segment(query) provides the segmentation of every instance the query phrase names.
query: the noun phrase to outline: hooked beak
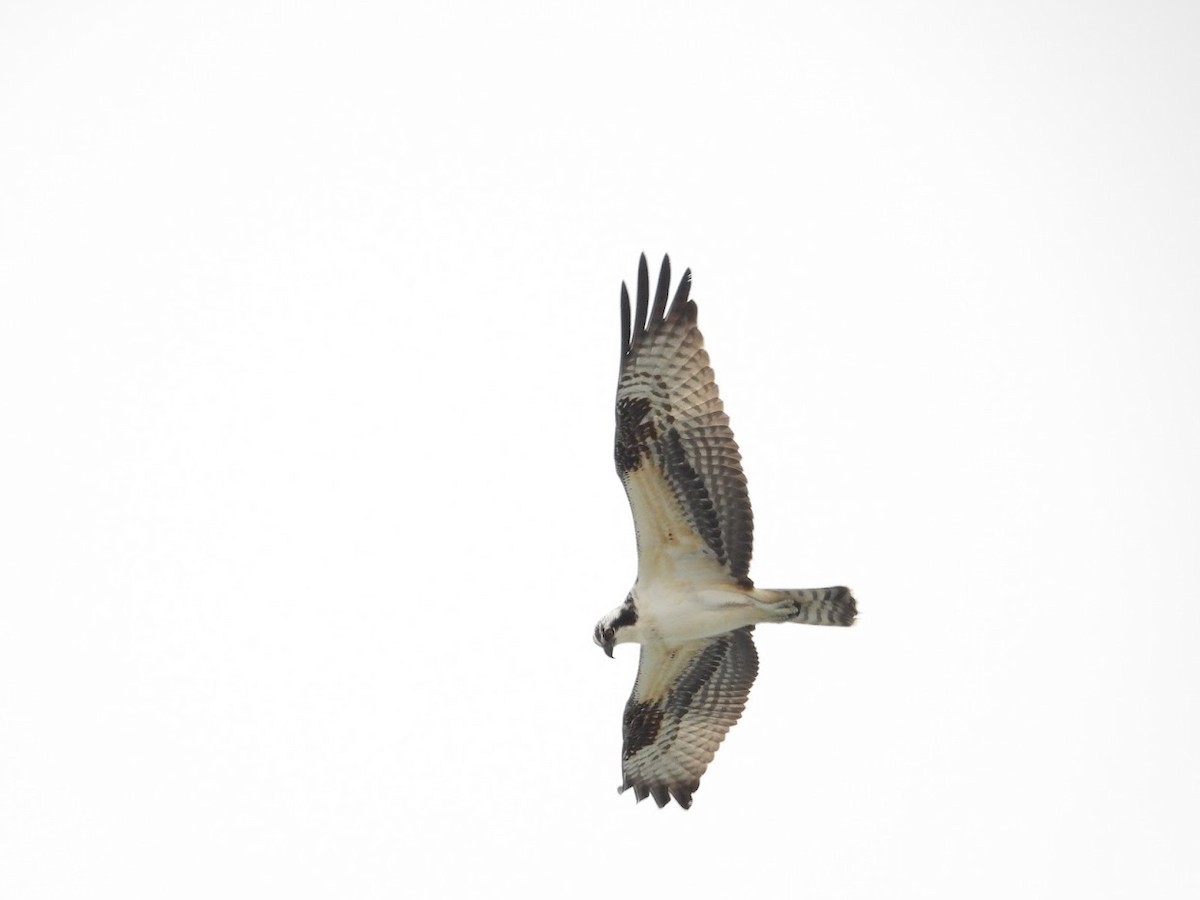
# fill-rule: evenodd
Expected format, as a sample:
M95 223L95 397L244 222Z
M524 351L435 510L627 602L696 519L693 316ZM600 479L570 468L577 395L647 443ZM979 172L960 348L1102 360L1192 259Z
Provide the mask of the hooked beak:
M613 658L613 649L614 645L612 641L607 641L602 643L602 647L604 651L609 658Z

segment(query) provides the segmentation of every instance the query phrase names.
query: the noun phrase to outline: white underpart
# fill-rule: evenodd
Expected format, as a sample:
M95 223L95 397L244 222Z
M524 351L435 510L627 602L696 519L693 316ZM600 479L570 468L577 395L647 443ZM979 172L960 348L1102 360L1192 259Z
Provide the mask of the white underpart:
M628 475L627 487L638 535L639 553L638 578L633 590L639 621L617 633L618 642L656 640L669 644L679 644L716 635L775 618L754 599L752 592L736 584L701 537L683 519L672 490L656 466L648 462Z
M647 586L635 585L634 597L639 616L629 635L630 640L656 639L670 645L679 644L725 633L747 625L766 621L770 616L755 603L748 592L730 584L701 586L687 581L666 582L656 581Z

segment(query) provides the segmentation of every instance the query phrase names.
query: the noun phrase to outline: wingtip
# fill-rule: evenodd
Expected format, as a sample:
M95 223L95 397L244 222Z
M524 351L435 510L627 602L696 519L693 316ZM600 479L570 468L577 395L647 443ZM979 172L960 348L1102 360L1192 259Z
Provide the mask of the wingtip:
M648 268L645 253L642 253L640 257L637 280L636 305L633 316L632 328L630 340L630 348L637 345L646 328L646 317L649 306L649 283Z
M692 273L689 267L684 273L680 281L674 298L671 305L670 316L677 317L686 314L694 315L695 303L689 300L692 281Z
M663 323L694 323L697 319L695 302L689 299L693 275L690 268L685 270L672 300L668 303L671 274L670 254L664 254L653 298L650 294L649 271L646 254L642 252L639 257L636 291L632 296L626 282L622 281L622 356L627 357L639 347L648 332L652 332Z
M633 790L637 804L647 799L653 799L658 808L662 808L669 804L672 799L683 809L690 809L693 803L693 794L700 784L697 780L689 784L677 784L673 785L663 784L648 785L641 783L625 780L617 789L618 795L622 795L628 790Z
M683 789L677 789L672 792L672 795L680 807L686 810L691 808L693 802L691 792Z
M660 809L664 807L671 799L670 793L665 785L657 785L649 789L655 802Z
M622 359L628 352L630 347L631 311L629 295L626 283L622 280L621 289L621 351Z
M650 322L656 324L662 322L666 311L670 282L671 271L669 257L664 255L656 289L653 306L650 315Z

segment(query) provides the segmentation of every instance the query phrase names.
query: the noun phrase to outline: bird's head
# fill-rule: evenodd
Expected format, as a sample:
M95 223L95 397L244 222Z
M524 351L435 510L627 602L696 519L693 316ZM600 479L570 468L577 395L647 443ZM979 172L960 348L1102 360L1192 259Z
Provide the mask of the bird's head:
M634 639L631 626L635 625L638 619L638 613L631 593L622 605L613 610L600 620L595 627L593 638L595 643L611 658L613 654L613 647L617 644Z

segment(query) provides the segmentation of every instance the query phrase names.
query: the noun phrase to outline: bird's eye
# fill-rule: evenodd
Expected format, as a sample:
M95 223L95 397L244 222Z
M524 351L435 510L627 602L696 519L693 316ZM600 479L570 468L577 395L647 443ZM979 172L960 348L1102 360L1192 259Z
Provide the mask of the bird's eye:
M603 635L605 641L611 641L614 636L614 628L608 627L604 629Z

